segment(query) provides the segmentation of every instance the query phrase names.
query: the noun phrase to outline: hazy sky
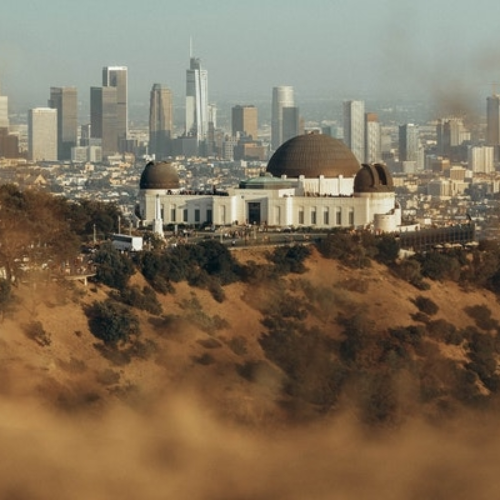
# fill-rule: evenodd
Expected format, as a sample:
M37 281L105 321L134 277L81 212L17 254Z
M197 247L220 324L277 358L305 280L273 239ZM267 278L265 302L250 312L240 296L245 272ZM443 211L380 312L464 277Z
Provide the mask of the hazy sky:
M46 104L50 86L76 85L81 101L88 101L89 86L101 84L101 70L104 65L128 65L130 101L147 101L152 83L167 83L178 97L183 95L189 55L189 40L192 35L195 54L209 72L209 91L211 102L225 98L248 101L250 96L271 96L271 87L281 84L294 85L297 98L314 95L353 98L372 96L430 95L435 98L452 100L463 95L482 101L492 90L491 82L500 82L500 2L496 0L352 0L340 2L335 0L254 0L245 2L233 0L16 0L3 5L0 15L0 87L2 94L8 95L12 106Z

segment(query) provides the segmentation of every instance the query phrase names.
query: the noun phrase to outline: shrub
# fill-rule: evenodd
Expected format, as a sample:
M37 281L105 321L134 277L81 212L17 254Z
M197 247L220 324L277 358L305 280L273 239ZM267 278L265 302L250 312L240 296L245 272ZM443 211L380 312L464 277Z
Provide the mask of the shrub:
M119 290L125 288L129 279L134 272L134 267L132 261L127 255L123 254L116 250L110 242L104 243L94 257L94 261L96 265L96 279L100 282L108 286Z
M87 310L86 313L89 319L89 326L92 334L106 344L114 345L120 342L125 342L129 340L130 336L139 334L139 320L126 306L111 299L100 302L95 301Z
M274 265L276 273L282 275L292 273L300 274L305 272L306 268L304 264L305 259L310 255L311 251L307 246L301 245L296 245L290 246L282 246L276 247L272 253L268 255L268 258Z
M476 305L472 306L466 306L464 310L475 322L476 326L484 330L488 331L493 329L498 328L498 323L495 319L491 317L491 310L485 305Z
M51 336L47 333L43 327L42 323L39 321L33 321L24 326L24 331L27 336L38 344L42 347L49 346L51 343Z
M440 310L437 304L429 298L422 296L418 296L412 301L420 311L430 316L434 315Z

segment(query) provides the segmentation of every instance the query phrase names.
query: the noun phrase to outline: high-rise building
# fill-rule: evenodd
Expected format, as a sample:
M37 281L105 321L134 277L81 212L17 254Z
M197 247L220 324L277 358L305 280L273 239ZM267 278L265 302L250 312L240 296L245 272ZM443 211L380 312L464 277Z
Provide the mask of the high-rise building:
M36 161L57 161L57 110L50 108L33 108L28 111L28 151L29 159Z
M116 124L116 129L118 136L118 144L121 152L124 150L125 144L128 137L128 68L125 66L109 66L102 69L102 87L116 87L116 111L117 115Z
M232 108L232 136L235 137L239 134L250 138L254 140L258 140L258 115L257 108L252 105L237 105Z
M6 96L2 96L0 92L0 128L9 128L8 104L8 97Z
M373 113L366 113L365 118L365 163L371 164L379 162L382 160L381 145L381 129L377 114Z
M486 144L490 146L500 146L500 95L495 94L487 98L487 121L486 140Z
M150 95L149 128L149 153L154 154L157 160L164 158L172 154L171 147L172 124L173 120L172 107L172 93L169 88L159 83L155 83L152 88Z
M447 118L439 119L436 126L437 144L437 154L450 157L452 152L452 148L459 146L465 141L469 141L471 137L470 133L466 129L462 118L453 117L451 118Z
M202 69L200 59L193 57L191 53L190 62L190 67L186 72L186 104L185 127L185 135L196 138L198 142L206 140L209 129L209 123L210 119L209 114L208 91L208 70Z
M283 108L295 108L294 97L294 90L292 86L278 86L273 88L272 99L272 110L271 133L271 146L274 151L284 142L283 129Z
M117 112L117 87L105 86L107 87L91 87L90 92L90 106L91 112L90 139L101 139L102 155L105 157L114 154L118 151Z
M344 141L354 154L359 162L361 163L365 161L365 106L364 101L351 100L343 102Z
M77 105L77 91L76 87L50 87L50 98L47 105L51 108L56 109L57 115L58 160L71 160L71 148L76 147L77 143L78 128Z
M412 123L399 126L399 156L400 162L411 161L417 162L419 159L420 148L419 131L418 126Z
M291 107L283 107L282 110L283 123L282 134L282 139L284 143L288 140L301 134L301 122L299 108L295 106Z

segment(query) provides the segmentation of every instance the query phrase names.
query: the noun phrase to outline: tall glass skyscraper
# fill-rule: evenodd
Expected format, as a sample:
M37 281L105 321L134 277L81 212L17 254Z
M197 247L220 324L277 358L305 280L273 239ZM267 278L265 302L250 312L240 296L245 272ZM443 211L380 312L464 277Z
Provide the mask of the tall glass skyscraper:
M0 128L4 128L8 129L9 127L8 106L8 97L6 96L2 96L0 92Z
M208 92L208 70L202 69L200 59L190 56L190 67L186 72L186 104L185 127L185 135L196 138L198 142L206 140L209 129L209 115Z
M283 108L294 108L294 91L292 86L278 86L273 88L272 101L272 111L271 134L271 145L273 150L276 150L285 140L283 132L284 131ZM293 116L290 113L290 118Z
M364 101L351 100L343 102L344 142L352 151L360 163L365 162L365 106Z
M71 148L77 145L78 122L77 113L77 91L76 87L50 87L50 97L48 101L48 106L53 109L57 109L57 129L58 151L58 160L71 160Z
M149 130L149 154L154 154L157 160L164 158L172 154L171 149L172 119L172 93L169 88L159 83L155 83L152 88L150 95Z
M91 139L101 139L102 155L107 156L118 153L118 145L117 119L118 115L117 110L117 87L103 86L105 87L91 87L90 92L91 123L90 132Z
M128 137L128 68L125 66L109 66L102 69L102 83L103 87L116 87L116 110L117 114L116 125L116 131L118 135L120 150L122 150Z

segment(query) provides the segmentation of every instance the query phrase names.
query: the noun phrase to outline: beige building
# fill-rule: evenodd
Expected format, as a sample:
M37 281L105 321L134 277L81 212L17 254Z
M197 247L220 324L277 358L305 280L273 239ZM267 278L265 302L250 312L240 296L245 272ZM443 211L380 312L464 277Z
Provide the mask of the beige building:
M280 146L269 161L266 172L257 177L242 181L239 186L223 192L195 193L180 188L178 175L173 165L165 162L147 164L141 176L140 184L138 214L144 225L151 225L159 214L164 224L179 224L194 225L211 224L217 226L248 224L274 226L305 226L319 228L349 227L364 228L369 227L381 231L394 231L400 224L400 210L396 203L392 178L387 168L380 164L360 166L352 152L339 140L323 134L308 134L295 137Z

